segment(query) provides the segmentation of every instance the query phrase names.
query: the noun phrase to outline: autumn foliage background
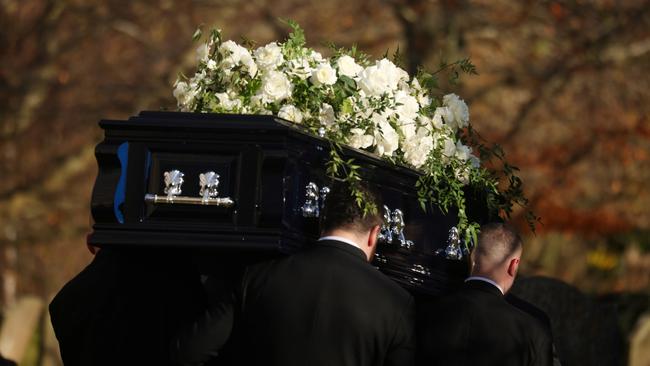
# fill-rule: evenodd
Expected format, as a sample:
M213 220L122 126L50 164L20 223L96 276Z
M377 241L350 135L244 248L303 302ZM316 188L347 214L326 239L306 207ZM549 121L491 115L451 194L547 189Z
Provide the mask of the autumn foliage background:
M534 211L543 220L534 236L526 229L522 209L513 213L527 239L522 270L527 274L540 274L561 279L588 293L650 292L650 117L650 5L648 1L578 0L571 1L459 0L429 1L405 0L332 1L253 0L249 1L167 0L115 1L49 0L0 0L0 212L0 304L6 305L22 294L35 294L47 300L92 259L84 240L91 227L89 200L97 169L93 147L103 138L97 123L101 118L124 119L143 110L176 109L171 87L178 73L193 71L196 44L190 38L199 24L222 29L225 39L248 38L261 44L284 38L290 29L278 18L294 19L305 29L310 45L329 55L325 42L358 47L376 58L399 47L410 73L420 65L433 69L442 61L470 57L480 73L447 88L467 101L473 125L484 138L502 145L510 161L518 166Z

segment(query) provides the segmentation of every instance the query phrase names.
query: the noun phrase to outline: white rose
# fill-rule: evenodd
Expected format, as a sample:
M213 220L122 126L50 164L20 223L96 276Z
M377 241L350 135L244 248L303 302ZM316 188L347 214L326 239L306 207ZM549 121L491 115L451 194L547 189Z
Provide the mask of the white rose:
M288 104L283 106L282 106L278 113L278 117L291 121L295 123L301 123L303 118L303 116L299 109L294 106L295 105Z
M227 93L217 93L216 95L220 102L224 107L229 109L233 111L238 111L242 106L242 102L237 93L231 90Z
M347 55L344 55L337 60L337 66L339 74L347 76L353 78L357 76L364 68L358 65L352 57Z
M247 52L244 48L240 46L231 40L229 40L221 44L219 51L223 55L222 64L226 69L230 69L238 65L241 59L242 50Z
M387 87L387 80L385 75L379 71L376 65L367 67L359 73L359 79L358 84L361 90L365 95L370 96L378 96L389 91Z
M192 103L195 97L198 92L198 85L195 83L191 83L189 84L183 81L177 81L173 92L173 96L177 99L177 104L181 111L189 111Z
M204 80L206 78L207 74L205 70L200 71L202 72L197 73L191 78L190 83L194 83L197 84Z
M411 121L416 119L418 114L419 109L419 105L415 97L411 96L407 92L399 90L395 95L395 101L397 105L395 109L401 120L409 120Z
M413 80L411 82L411 88L418 92L421 91L421 86L417 78L413 78Z
M455 171L455 175L458 181L460 181L463 185L467 185L469 183L470 179L470 172L468 167L464 166L460 167L457 167Z
M369 96L378 96L386 93L391 94L397 87L400 77L398 69L394 64L386 59L382 59L372 66L367 67L358 74L359 80L358 85L365 94Z
M385 58L377 62L378 70L386 75L387 81L387 86L390 90L394 90L397 88L399 81L408 81L408 73L404 70L398 67L387 59Z
M201 44L196 50L196 58L197 62L205 61L208 59L209 51L209 46L206 44Z
M434 116L432 120L433 124L436 129L442 129L445 124L451 123L454 117L451 111L448 107L437 107L434 113Z
M376 127L383 123L384 123L387 121L386 116L378 113L373 113L370 117L370 119L374 126Z
M355 148L367 148L372 145L374 141L374 137L370 135L365 134L365 131L359 128L354 128L350 131L352 134L349 140L349 145Z
M186 82L177 80L175 84L175 87L173 91L173 95L180 103L180 101L188 91L189 87L187 83Z
M429 117L422 115L418 115L417 120L419 125L423 127L427 132L427 133L432 132L434 130L432 121Z
M461 99L455 94L448 94L443 97L443 105L448 107L450 109L453 116L453 121L447 121L445 122L455 128L463 128L467 126L469 122L469 114L468 107L465 102Z
M405 145L405 152L404 157L407 162L417 168L421 167L426 161L430 152L434 147L433 140L427 136L419 136L419 133L418 136L409 141Z
M264 70L274 70L281 65L284 60L281 48L274 42L272 42L263 47L256 49L254 53L255 59L260 68Z
M336 70L332 68L328 63L321 64L313 71L310 79L314 85L332 85L336 82L337 78L336 74Z
M255 95L250 98L250 106L255 109L260 109L264 108L262 95Z
M249 51L245 48L230 40L223 43L220 47L219 52L223 55L222 64L226 73L236 66L243 65L246 69L252 78L257 72L257 67Z
M454 156L456 152L456 145L451 137L445 136L442 138L444 139L443 144L443 150L442 152L444 157L446 158L445 161L448 162L450 158Z
M315 63L319 64L323 62L324 60L322 56L319 52L311 50L310 57Z
M408 121L404 122L402 121L400 128L403 134L405 139L407 139L407 140L412 138L416 135L416 131L417 127L414 121Z
M408 83L409 79L409 75L407 71L401 68L397 67L397 73L398 81Z
M289 71L288 71L290 75L296 76L302 80L305 80L311 75L313 70L310 65L308 60L304 58L299 59L294 59L289 62Z
M421 95L420 93L417 97L418 102L422 108L429 106L431 103L431 99L427 94L423 93Z
M215 93L215 95L219 100L220 105L225 109L231 111L235 111L241 107L242 103L240 99L233 93L219 93ZM232 94L232 99L231 97Z
M250 97L250 102L248 106L244 106L242 113L250 112L248 114L272 115L273 111L270 110L266 104L265 106L263 99L263 95L260 94Z
M290 81L284 73L276 71L271 71L264 75L262 82L262 86L263 100L266 102L274 102L283 100L289 98L291 95L293 86Z
M456 147L455 157L463 162L468 160L471 154L471 148L461 143L463 142L457 140Z
M329 127L333 125L335 121L335 112L332 106L326 103L325 103L321 106L319 114L319 120L321 124L327 127Z
M395 150L397 150L399 143L399 135L386 120L379 123L378 128L375 132L376 149L376 153L380 156L391 156Z
M246 68L248 72L251 77L254 77L258 70L257 64L254 61L252 57L249 52L246 50L240 54L240 61L242 65Z
M435 145L435 143L431 136L431 134L428 128L426 126L424 127L418 127L416 135L420 138L426 138L432 141L432 144Z

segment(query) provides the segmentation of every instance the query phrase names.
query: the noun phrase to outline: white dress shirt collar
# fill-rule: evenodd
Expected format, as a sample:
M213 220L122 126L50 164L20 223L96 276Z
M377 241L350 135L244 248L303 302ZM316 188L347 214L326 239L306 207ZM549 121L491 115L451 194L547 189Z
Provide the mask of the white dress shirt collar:
M499 289L499 290L503 295L504 293L504 292L501 286L499 285L494 281L488 278L480 276L471 276L464 280L467 282L472 280L476 280L483 281L489 283Z
M349 239L343 237L337 236L326 236L318 239L318 241L332 240L337 241L343 242L347 244L351 245L357 248L361 249L358 244Z

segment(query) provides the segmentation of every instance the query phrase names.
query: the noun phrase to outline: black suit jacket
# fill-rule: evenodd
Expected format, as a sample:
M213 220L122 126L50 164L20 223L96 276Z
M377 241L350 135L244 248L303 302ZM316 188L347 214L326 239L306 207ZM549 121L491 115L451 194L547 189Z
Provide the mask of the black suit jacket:
M169 343L186 316L195 318L205 306L205 298L198 274L193 272L188 259L178 253L167 253L163 251L104 248L100 250L88 266L64 286L54 298L49 307L53 327L58 340L63 361L66 366L85 365L169 365Z
M533 304L509 292L505 297L508 302L512 305L527 313L537 319L540 324L547 334L547 336L551 339L552 351L553 366L560 366L561 364L553 339L554 339L552 331L551 321L547 314L544 311Z
M210 310L203 319L188 329L173 346L173 351L183 364L200 364L213 351L219 349L227 337L234 317L234 328L231 341L232 351L228 357L233 364L246 365L310 366L323 365L351 366L380 365L412 365L414 361L414 301L408 293L369 264L361 250L348 244L336 241L321 241L312 247L293 256L268 262L248 268L231 302L223 302Z
M465 283L460 290L418 310L422 320L418 333L418 364L425 365L490 365L501 366L552 365L551 339L548 333L535 318L508 303L497 287L481 280L472 280Z

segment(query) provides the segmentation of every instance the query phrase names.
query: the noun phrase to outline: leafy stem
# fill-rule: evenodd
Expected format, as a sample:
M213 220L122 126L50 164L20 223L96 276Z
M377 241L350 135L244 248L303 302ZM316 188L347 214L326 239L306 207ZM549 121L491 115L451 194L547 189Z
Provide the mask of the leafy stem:
M359 173L360 166L354 163L354 159L351 158L346 160L342 158L340 153L342 150L341 144L330 139L330 148L329 159L326 164L326 171L328 176L333 179L341 180L349 185L352 197L365 216L369 214L373 215L376 214L378 209L375 203L365 195L363 190L359 189L362 181L361 177Z

